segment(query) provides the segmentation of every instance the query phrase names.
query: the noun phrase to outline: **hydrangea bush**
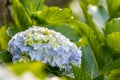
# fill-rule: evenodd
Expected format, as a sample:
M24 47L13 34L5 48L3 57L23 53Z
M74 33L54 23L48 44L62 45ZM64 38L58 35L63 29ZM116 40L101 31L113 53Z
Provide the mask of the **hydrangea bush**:
M25 31L17 33L16 35L12 37L12 38L9 42L8 49L11 55L13 56L12 61L15 62L19 62L36 61L41 61L46 64L47 62L50 66L55 67L59 67L62 71L63 69L68 72L71 70L71 62L79 67L81 63L81 58L82 54L81 50L77 48L75 44L73 43L67 38L60 33L53 31L55 30L50 30L46 28L37 26L33 26Z
M7 64L10 62L15 63L11 65L15 71L13 72L22 73L26 71L24 70L30 71L42 80L43 71L42 70L40 74L40 68L47 68L46 72L47 76L43 77L43 78L48 77L52 75L55 75L61 78L61 76L68 79L62 79L65 80L120 80L120 46L119 48L120 40L120 13L119 15L120 0L83 0L71 0L75 2L70 3L70 8L49 7L44 4L44 0L10 0L11 5L10 6L14 21L14 22L6 25L0 28L0 65ZM35 24L37 26L30 27ZM73 75L68 74L73 72ZM38 62L33 64L31 62ZM24 63L22 62L26 62L26 66ZM46 64L43 67L42 64ZM43 63L39 65L39 63ZM80 49L77 48L80 47ZM16 67L13 66L16 65Z

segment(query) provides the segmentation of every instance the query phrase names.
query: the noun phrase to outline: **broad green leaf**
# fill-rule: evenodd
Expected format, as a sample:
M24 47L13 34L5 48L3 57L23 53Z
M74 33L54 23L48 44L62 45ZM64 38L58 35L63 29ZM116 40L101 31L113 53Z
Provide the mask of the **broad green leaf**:
M99 76L92 80L109 80L107 75L101 75Z
M72 28L71 29L70 25L65 24L63 25L58 25L52 26L48 26L49 29L52 29L63 34L64 35L72 41L76 42L77 41L78 41L81 36L79 34L79 32L78 32Z
M37 62L32 62L30 63L17 63L13 65L13 64L8 65L11 70L15 73L17 74L15 75L19 75L17 76L21 75L26 72L30 72L34 74L34 75L42 80L44 80L45 76L46 76L45 71L45 65L41 64L43 63Z
M43 25L56 25L65 23L71 20L72 18L72 12L67 8L61 9L57 7L49 7L51 8L46 8L41 12L35 12L32 14L32 18L36 20L35 21L38 23L36 24Z
M111 18L120 17L120 8L119 10L120 6L120 0L106 0L109 13L111 17Z
M0 63L8 63L12 61L12 57L9 52L5 51L1 51L0 49Z
M106 62L104 66L101 70L100 73L103 74L107 74L111 73L111 71L115 70L120 68L120 58L118 59L114 59L116 60L110 59Z
M120 44L119 46L120 42L120 32L114 32L112 33L108 35L107 34L107 38L106 41L107 39L107 44L109 48L119 53L120 53Z
M22 0L22 3L25 8L30 15L33 11L34 12L39 11L43 9L44 4L44 0Z
M93 23L91 15L88 13L88 8L87 10L88 5L87 7L84 3L80 3L80 5L83 11L85 18L87 24L95 31L97 31L97 28L96 28L94 23Z
M94 29L94 33L98 36L95 36L99 39L100 43L104 43L104 37L100 31L102 30L99 30L99 29L95 24L93 21L92 17L88 12L88 6L83 3L80 3L82 9L86 20L86 22L93 31Z
M109 80L120 80L120 68L118 69L116 69L112 71L109 75Z
M80 3L84 3L86 5L93 4L94 5L98 5L98 0L80 0Z
M7 35L12 38L15 34L21 30L19 27L15 27L17 26L13 24L8 24L7 27L8 27L6 31L7 31Z
M86 37L84 36L83 36L78 40L80 41L76 42L76 45L79 47L84 46L88 44L88 41Z
M25 9L22 4L21 4L19 0L11 0L11 5L13 18L17 26L21 28L23 30L31 26L32 26L32 21L30 17L27 13Z
M85 45L87 46L82 47L82 66L81 66L83 70L87 73L89 74L87 75L89 75L91 79L93 79L99 75L99 71L98 73L99 69L98 71L98 65L96 61L95 57L92 51L91 50L89 45Z
M98 6L88 5L88 12L92 17L92 19L94 23L103 34L102 28L105 26L105 22L109 19L109 16L107 12L102 6Z
M106 23L106 25L104 31L105 36L107 36L107 35L112 33L113 32L120 32L120 26L119 28L120 24L120 18L115 18Z
M77 31L82 35L87 37L89 43L92 50L94 54L96 59L100 69L103 65L104 63L104 52L102 47L103 45L103 43L100 43L97 37L97 36L91 28L87 25L79 21L75 21L72 23L73 22L69 23L73 26L71 27L73 28Z
M88 74L88 73L83 70L85 69L82 69L76 66L72 65L73 72L75 77L75 80L92 80Z
M6 29L7 29L6 26L2 26L0 29L0 50L7 50L9 38L7 34Z
M12 27L8 27L7 32L8 36L12 38L18 31L18 28Z

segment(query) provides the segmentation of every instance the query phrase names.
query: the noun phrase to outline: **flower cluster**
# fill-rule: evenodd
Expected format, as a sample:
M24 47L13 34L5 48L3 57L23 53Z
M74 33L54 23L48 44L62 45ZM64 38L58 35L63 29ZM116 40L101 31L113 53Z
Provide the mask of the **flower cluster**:
M81 50L78 49L74 43L70 42L71 41L60 33L56 32L53 30L49 30L49 29L37 26L35 26L30 28L25 31L17 33L9 42L8 47L9 52L10 52L13 57L13 59L12 57L13 62L18 62L35 61L41 61L43 63L48 64L53 67L57 67L61 69L59 70L64 70L69 72L71 68L70 64L72 63L78 66L80 66L81 62L81 57L82 55Z

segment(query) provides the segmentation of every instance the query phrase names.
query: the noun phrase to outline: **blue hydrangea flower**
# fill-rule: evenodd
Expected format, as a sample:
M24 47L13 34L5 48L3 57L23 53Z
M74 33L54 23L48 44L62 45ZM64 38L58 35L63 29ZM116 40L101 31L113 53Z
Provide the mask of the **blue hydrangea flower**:
M13 62L20 62L37 61L41 61L43 63L51 65L53 67L57 67L61 69L59 70L64 70L69 72L71 69L71 68L70 64L72 63L78 66L80 66L81 62L81 59L82 53L80 49L78 49L74 43L70 42L71 41L60 33L53 31L55 30L50 30L46 28L35 26L30 28L25 31L17 33L9 42L8 47L9 52L10 52L13 57L13 59L12 57Z

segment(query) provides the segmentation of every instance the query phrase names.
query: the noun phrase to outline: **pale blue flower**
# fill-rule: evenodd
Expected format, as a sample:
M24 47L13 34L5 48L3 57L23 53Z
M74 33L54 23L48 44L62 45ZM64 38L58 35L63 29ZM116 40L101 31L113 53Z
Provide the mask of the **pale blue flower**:
M60 33L53 31L55 30L50 30L46 28L35 26L30 28L25 31L17 33L9 42L8 47L9 52L10 52L13 57L13 62L20 62L24 61L25 63L25 60L30 61L41 61L43 63L51 65L53 67L57 67L61 69L59 70L65 70L65 72L67 72L71 71L71 62L79 67L81 63L81 59L82 53L80 49L78 49L74 43L70 42L71 41Z

